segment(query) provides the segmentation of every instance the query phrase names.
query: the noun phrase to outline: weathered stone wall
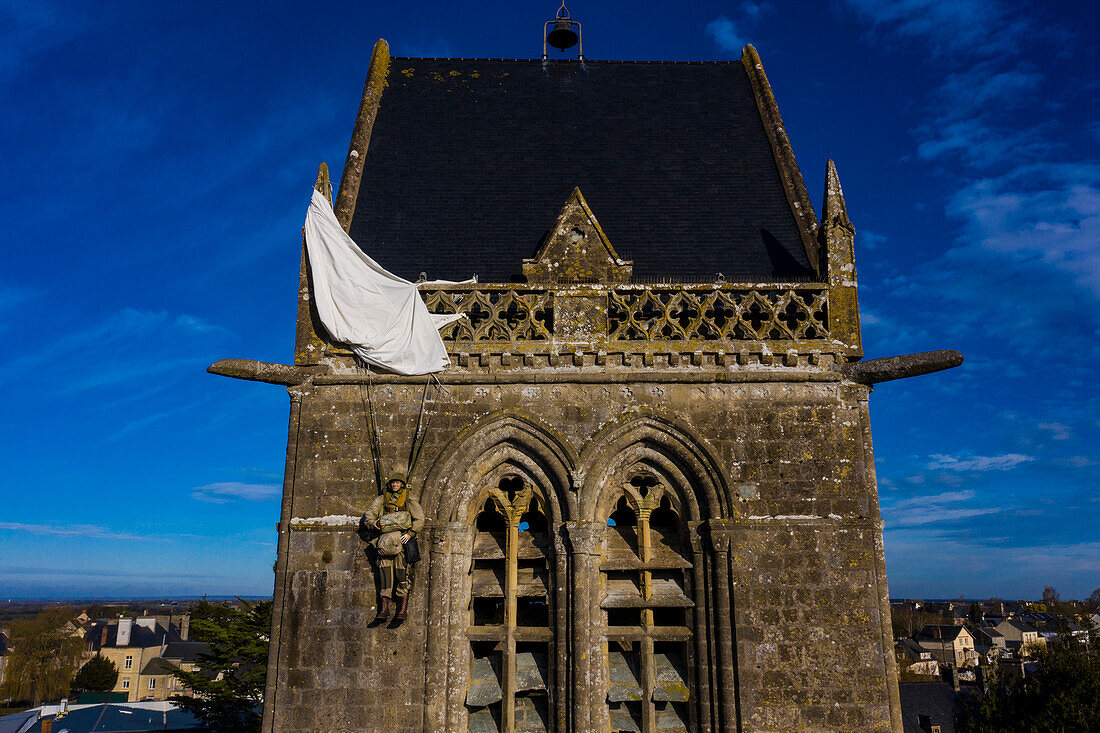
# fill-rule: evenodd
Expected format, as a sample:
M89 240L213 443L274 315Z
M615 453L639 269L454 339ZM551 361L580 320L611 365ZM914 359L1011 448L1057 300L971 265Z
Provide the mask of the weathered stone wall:
M476 475L492 444L513 441L521 452L534 432L560 452L563 522L605 522L596 509L602 469L627 442L651 443L659 454L663 439L682 441L699 460L668 447L669 460L692 478L702 511L700 528L717 581L707 583L706 600L711 613L706 643L714 658L705 727L715 730L901 730L889 639L884 560L866 404L868 389L827 370L776 368L740 369L735 366L683 384L676 373L601 374L586 384L580 370L546 370L540 377L461 374L436 402L420 462L409 478L429 517L407 624L369 628L376 609L375 581L353 523L375 494L364 384L304 384L292 388L292 415L276 584L276 629L265 725L276 731L410 731L456 729L464 688L463 671L444 653L453 620L435 596L446 583L462 585L461 567L440 545L469 496L462 477ZM419 411L423 382L379 377L372 388L386 470L405 464ZM573 730L585 730L604 703L601 691L576 681L574 691L558 691ZM566 591L571 597L589 592L599 579L581 575L575 562ZM506 415L524 430L509 428Z

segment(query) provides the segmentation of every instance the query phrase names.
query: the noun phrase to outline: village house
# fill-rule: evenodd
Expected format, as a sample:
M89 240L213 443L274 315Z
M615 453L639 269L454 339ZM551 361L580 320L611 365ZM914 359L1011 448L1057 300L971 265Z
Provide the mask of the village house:
M1002 618L1006 615L1006 603L1002 600L991 600L986 602L981 602L980 607L983 615L998 616Z
M1009 653L1004 635L991 626L982 626L974 630L975 650L989 663Z
M941 625L925 625L914 639L922 648L930 652L940 664L957 667L972 666L977 664L978 658L973 635L962 625L945 624Z
M90 652L99 654L113 662L118 671L118 678L112 691L126 693L129 703L144 700L164 700L173 695L189 693L171 673L177 669L194 670L199 654L208 650L207 644L188 640L189 617L185 615L101 620L89 625L88 639Z
M1035 650L1042 648L1045 644L1041 639L1037 630L1033 627L1015 618L1009 618L997 625L996 630L1005 636L1007 649L1023 656L1028 656Z
M899 667L899 673L907 673L919 675L934 676L939 675L939 664L933 657L932 653L924 648L914 640L906 638L900 640L895 646Z

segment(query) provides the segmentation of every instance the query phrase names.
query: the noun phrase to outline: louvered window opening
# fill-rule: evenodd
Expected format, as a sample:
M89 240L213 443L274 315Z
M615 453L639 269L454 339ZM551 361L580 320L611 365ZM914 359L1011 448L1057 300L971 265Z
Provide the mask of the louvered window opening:
M471 596L468 636L471 646L469 684L466 700L470 733L548 733L554 730L550 702L553 691L551 671L553 652L551 549L544 499L535 488L516 477L507 477L490 490L476 518L470 574Z
M602 582L601 605L606 618L607 642L605 649L608 709L611 732L667 733L695 731L690 671L693 667L691 618L693 603L685 526L671 499L671 492L650 475L632 478L607 521L605 555L601 567Z

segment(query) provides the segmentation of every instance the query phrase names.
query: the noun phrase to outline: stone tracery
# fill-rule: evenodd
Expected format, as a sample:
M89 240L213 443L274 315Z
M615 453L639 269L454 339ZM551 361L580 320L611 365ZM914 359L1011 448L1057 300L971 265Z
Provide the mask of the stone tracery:
M565 730L585 719L600 730L704 730L698 723L713 716L706 703L713 685L706 661L717 655L708 625L714 603L707 578L711 565L698 531L703 522L728 504L714 458L684 427L643 415L608 425L574 463L569 450L535 424L514 415L499 414L468 430L444 467L432 468L437 481L452 487L447 505L439 507L451 528L464 525L466 542L449 567L463 567L466 585L451 600L447 628L438 631L451 640L449 666L462 671L449 677L446 692L435 691L450 698L448 725L473 731ZM571 505L584 514L575 520Z

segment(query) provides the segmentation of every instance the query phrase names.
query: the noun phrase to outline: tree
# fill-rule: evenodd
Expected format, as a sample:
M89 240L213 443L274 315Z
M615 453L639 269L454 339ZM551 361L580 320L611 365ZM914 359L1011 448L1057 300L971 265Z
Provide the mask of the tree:
M894 639L914 638L925 625L941 623L941 618L935 614L906 607L893 607L891 611Z
M1100 612L1100 588L1096 588L1087 599L1090 608L1094 611Z
M969 621L976 626L981 626L982 618L982 614L981 607L978 601L974 601L970 604L969 613Z
M244 608L239 610L218 606L217 621L208 616L191 622L191 637L209 644L211 652L199 655L195 671L179 670L173 673L196 697L174 696L170 700L214 730L259 731L261 719L259 708L262 703L265 684L272 606L271 600L254 604L242 601Z
M43 701L58 699L68 694L74 671L79 664L85 643L67 625L73 614L70 608L56 607L43 611L33 618L14 621L10 628L10 651L3 682L0 686L0 698L30 702L36 706Z
M217 626L223 626L230 622L234 617L235 610L227 605L209 602L205 597L190 607L188 612L192 623L199 621L208 621Z
M1028 733L1044 731L1100 731L1100 640L1094 639L1089 647L1066 636L1051 649L1040 653L1037 658L1037 671L1023 678L1003 666L992 676L984 692L963 701L958 730L968 733Z
M1067 602L1062 600L1057 590L1049 585L1044 586L1042 599L1045 610L1051 613L1069 617L1074 615L1075 609L1072 602Z
M80 668L72 683L73 691L98 692L109 692L114 688L118 677L118 671L114 663L98 654Z

